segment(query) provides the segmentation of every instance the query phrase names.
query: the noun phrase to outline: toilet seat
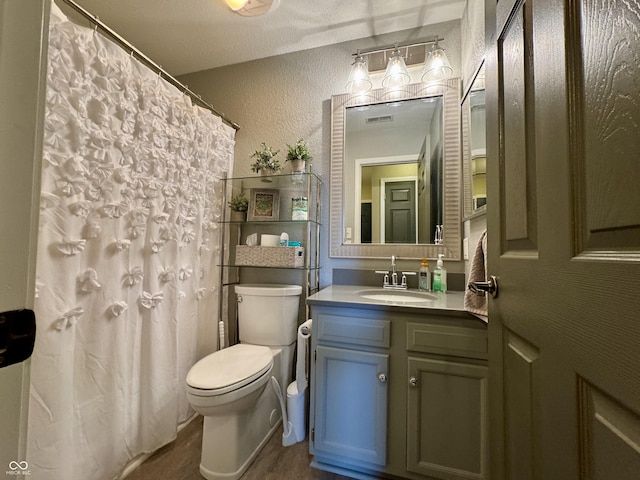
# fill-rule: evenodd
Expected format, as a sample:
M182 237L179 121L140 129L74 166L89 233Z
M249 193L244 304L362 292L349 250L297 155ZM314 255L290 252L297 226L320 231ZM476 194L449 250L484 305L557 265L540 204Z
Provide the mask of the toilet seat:
M234 391L252 383L261 377L273 367L273 356L270 348L264 346L244 344L238 344L213 353L203 358L192 367L187 376L186 382L189 393L196 396L203 396L208 397L222 395Z

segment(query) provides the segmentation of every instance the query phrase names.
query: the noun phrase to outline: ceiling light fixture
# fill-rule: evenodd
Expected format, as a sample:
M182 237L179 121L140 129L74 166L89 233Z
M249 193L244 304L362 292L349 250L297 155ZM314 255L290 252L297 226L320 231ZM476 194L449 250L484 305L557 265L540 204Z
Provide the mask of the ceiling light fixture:
M243 8L247 4L249 0L226 0L226 2L230 9L234 11L237 11Z
M373 85L369 76L369 72L384 69L384 64L381 60L388 59L384 76L382 80L382 86L386 88L397 88L408 84L412 81L406 65L420 65L424 60L424 68L422 76L422 82L429 83L446 80L452 75L453 70L443 48L438 44L445 40L436 36L434 40L428 40L417 42L410 42L391 46L377 47L365 50L359 50L352 56L355 57L346 87L350 93L363 93L371 89ZM418 48L427 45L433 45L425 61L425 49ZM374 64L378 64L377 68L369 63L369 56L375 59Z
M280 0L225 0L228 6L236 13L243 16L255 16L264 15L276 9L280 5Z

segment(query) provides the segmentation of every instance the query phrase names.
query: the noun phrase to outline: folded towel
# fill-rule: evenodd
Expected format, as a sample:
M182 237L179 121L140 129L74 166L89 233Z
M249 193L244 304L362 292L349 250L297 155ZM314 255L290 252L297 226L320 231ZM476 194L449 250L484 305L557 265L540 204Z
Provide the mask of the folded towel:
M487 231L485 230L480 237L475 251L471 261L468 282L487 281ZM486 322L488 321L488 301L486 293L475 293L467 287L464 298L464 306L467 311L479 317Z

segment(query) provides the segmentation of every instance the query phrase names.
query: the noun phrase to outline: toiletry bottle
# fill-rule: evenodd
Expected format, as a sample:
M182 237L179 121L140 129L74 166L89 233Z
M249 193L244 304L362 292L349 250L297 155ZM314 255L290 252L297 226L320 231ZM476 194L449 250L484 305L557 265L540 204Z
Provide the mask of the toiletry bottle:
M419 291L431 291L430 284L430 273L428 267L428 262L426 258L422 258L422 263L419 269L418 286Z
M434 270L433 275L433 290L439 292L447 292L447 272L445 268L444 270L442 257L444 257L444 254L438 254L437 266Z

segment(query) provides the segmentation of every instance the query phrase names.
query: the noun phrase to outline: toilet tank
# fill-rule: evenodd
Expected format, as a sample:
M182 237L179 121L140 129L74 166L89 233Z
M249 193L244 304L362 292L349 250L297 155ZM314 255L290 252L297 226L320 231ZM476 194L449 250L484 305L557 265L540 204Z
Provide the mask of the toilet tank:
M289 345L296 341L299 303L302 287L298 285L266 284L240 284L234 286L238 302L239 342L268 346Z

